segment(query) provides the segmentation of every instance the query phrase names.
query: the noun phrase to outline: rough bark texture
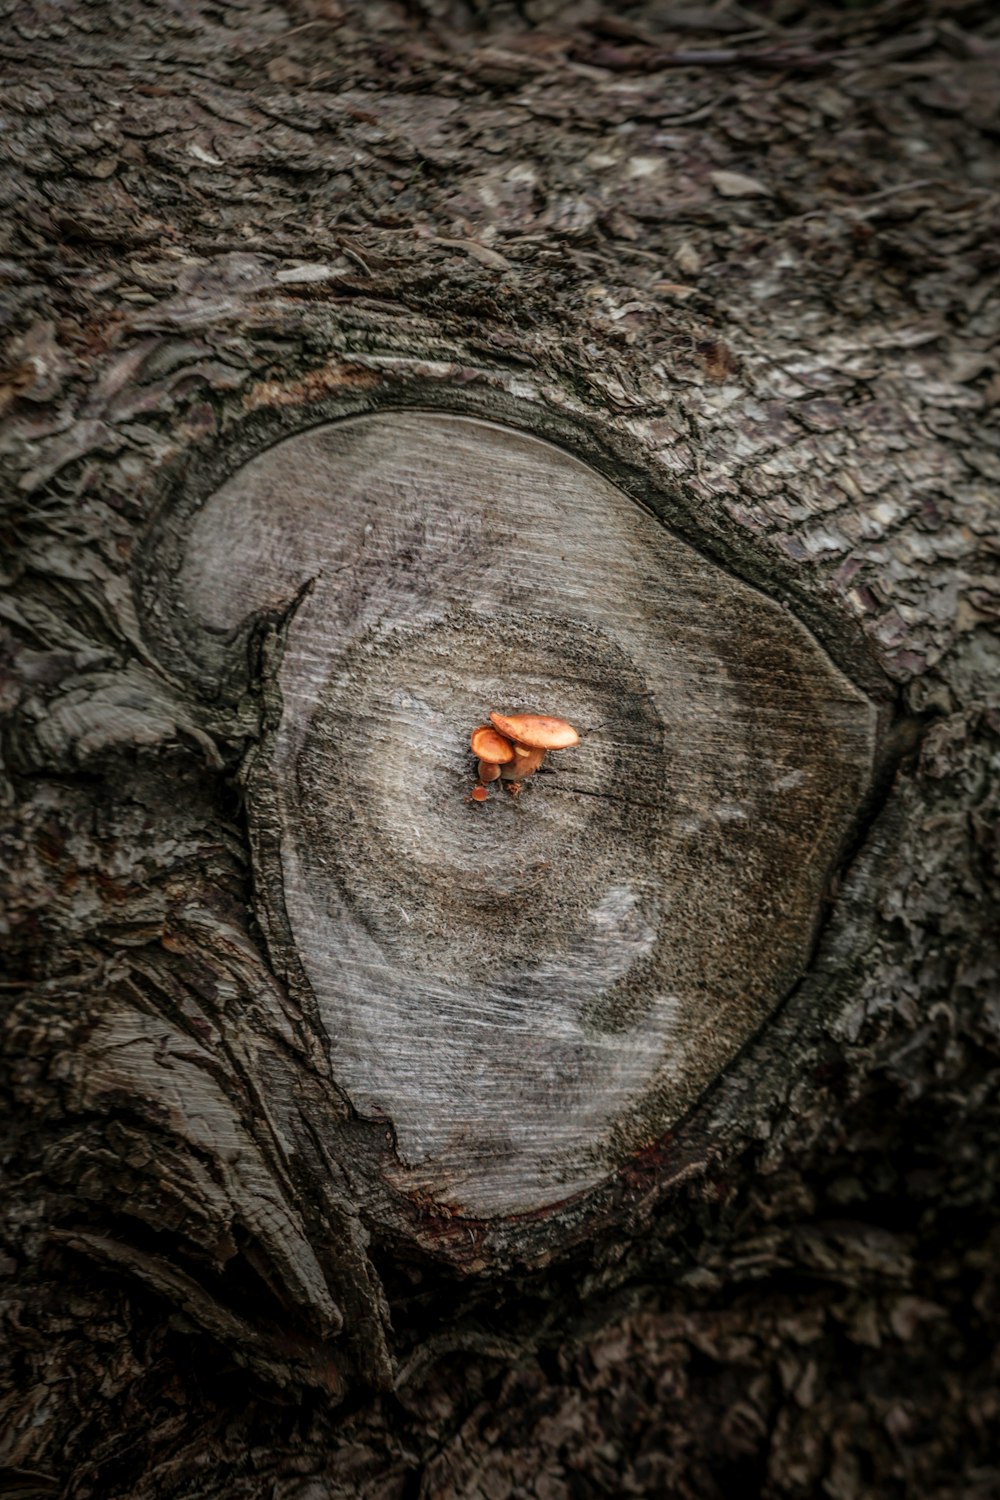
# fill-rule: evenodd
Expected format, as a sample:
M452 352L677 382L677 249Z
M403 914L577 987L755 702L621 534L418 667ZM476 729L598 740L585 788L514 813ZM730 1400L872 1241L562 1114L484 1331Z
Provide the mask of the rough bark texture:
M848 12L645 6L386 7L248 2L235 7L8 7L3 32L4 373L4 742L5 1146L1 1464L6 1494L114 1498L678 1495L990 1497L996 1493L1000 975L996 945L998 354L996 202L1000 29L985 4L882 5ZM485 1227L415 1198L389 1212L372 1189L387 1132L349 1109L309 993L260 926L268 861L243 790L281 710L273 688L294 615L280 608L255 623L239 694L199 686L163 654L173 607L160 528L282 437L348 415L410 407L504 422L569 448L720 567L789 609L889 721L884 767L840 874L807 976L676 1131L625 1164L584 1216Z

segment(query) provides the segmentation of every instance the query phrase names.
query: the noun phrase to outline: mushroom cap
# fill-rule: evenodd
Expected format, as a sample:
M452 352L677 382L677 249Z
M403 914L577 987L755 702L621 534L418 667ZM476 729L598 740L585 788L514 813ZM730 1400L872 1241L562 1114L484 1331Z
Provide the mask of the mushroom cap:
M472 751L479 759L495 765L501 765L513 760L514 750L511 744L499 733L488 724L476 728L471 735L470 742Z
M550 750L563 749L579 743L579 734L567 721L552 717L529 714L506 716L491 712L490 719L500 733L519 744L531 748Z

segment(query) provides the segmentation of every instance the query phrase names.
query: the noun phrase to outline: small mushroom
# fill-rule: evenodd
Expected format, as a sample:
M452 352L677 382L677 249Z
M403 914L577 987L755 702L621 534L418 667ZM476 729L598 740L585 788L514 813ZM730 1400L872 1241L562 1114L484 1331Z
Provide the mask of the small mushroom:
M502 764L501 775L505 781L517 783L534 773L541 765L547 751L567 748L579 742L579 734L568 722L554 717L535 715L520 715L506 716L491 712L490 718L498 733L513 744L513 758Z
M489 725L483 725L474 730L470 738L470 744L474 754L479 757L477 769L480 783L484 786L501 776L501 766L514 758L514 750L510 743ZM485 799L485 791L474 799L480 801Z
M489 725L481 725L474 730L470 739L471 749L481 762L499 766L513 759L514 751L508 739Z
M478 759L477 767L479 783L473 790L471 799L480 802L487 798L487 785L501 776L508 792L515 797L521 790L522 782L540 767L547 751L566 748L579 742L579 734L568 722L548 716L532 715L506 716L491 712L491 725L481 725L474 730L470 738L471 749Z

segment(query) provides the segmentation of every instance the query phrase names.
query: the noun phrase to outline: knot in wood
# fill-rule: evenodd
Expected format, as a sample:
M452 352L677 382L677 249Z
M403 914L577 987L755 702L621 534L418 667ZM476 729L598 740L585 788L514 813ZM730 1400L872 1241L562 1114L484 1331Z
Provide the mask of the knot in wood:
M825 888L871 782L876 728L874 707L789 612L682 541L603 476L554 445L485 421L425 412L359 417L307 431L261 453L207 498L187 528L177 583L188 631L181 647L194 668L220 683L244 669L248 632L261 617L287 617L274 685L280 710L254 758L246 790L258 861L256 897L279 969L293 956L311 989L337 1080L360 1116L391 1123L393 1147L380 1169L391 1187L451 1212L484 1219L543 1210L594 1187L679 1120L788 993L808 964ZM497 798L481 813L469 809L469 730L491 703L543 711L551 704L583 733L583 745L565 750L541 797Z

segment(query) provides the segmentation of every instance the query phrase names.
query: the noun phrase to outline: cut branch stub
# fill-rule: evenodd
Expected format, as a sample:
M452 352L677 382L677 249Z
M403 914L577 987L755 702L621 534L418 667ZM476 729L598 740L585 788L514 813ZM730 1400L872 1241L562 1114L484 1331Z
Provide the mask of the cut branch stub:
M257 615L292 610L276 675L281 717L257 751L247 785L261 915L279 969L293 961L315 995L337 1079L360 1116L391 1122L395 1149L383 1172L392 1187L479 1219L540 1210L594 1186L678 1121L795 984L808 964L824 891L872 782L877 711L789 612L679 540L604 478L560 449L515 431L472 419L420 413L358 417L288 438L244 466L207 500L188 527L179 581L187 656L218 683L245 669L245 634ZM498 703L508 713L562 714L582 733L520 797L469 806L469 732Z

